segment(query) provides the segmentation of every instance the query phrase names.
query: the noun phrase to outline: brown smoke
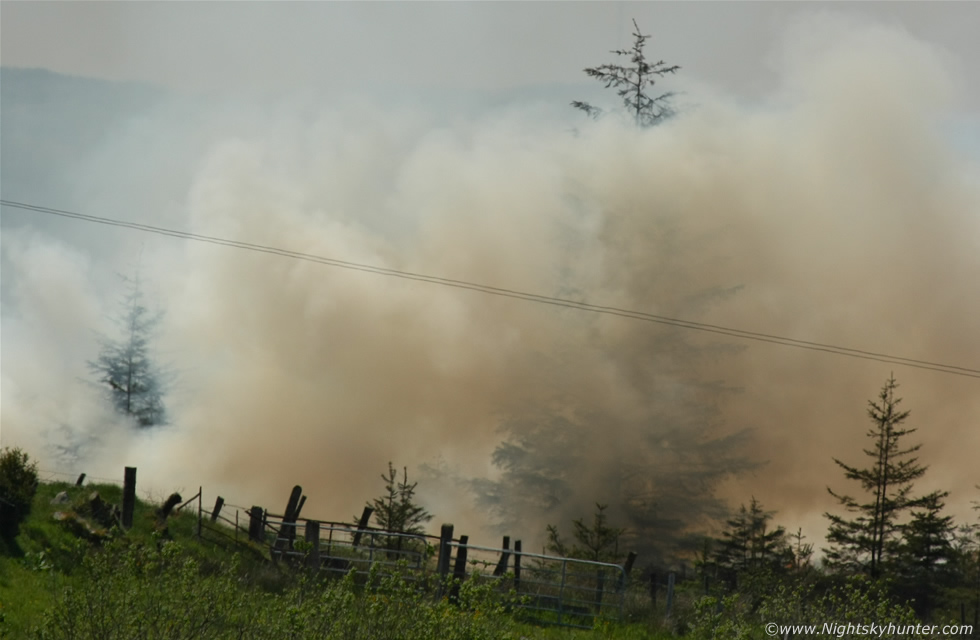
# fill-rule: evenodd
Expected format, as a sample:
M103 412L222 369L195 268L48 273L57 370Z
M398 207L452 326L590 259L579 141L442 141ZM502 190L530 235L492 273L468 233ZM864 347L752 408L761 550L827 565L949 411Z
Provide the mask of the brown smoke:
M953 149L940 125L955 106L956 79L933 49L887 30L843 30L787 58L784 87L761 108L740 109L715 96L665 126L639 132L610 119L582 126L579 135L518 111L432 128L385 109L326 110L312 122L283 118L209 148L185 197L188 230L328 257L810 340L977 368L980 363L980 190L978 164ZM980 380L784 347L691 333L683 340L704 348L721 343L745 347L728 353L672 351L679 329L187 241L147 251L167 315L162 348L180 375L172 428L143 440L108 436L100 476L134 463L161 494L197 483L233 502L279 508L296 482L309 494L306 515L345 519L382 488L379 478L389 460L411 466L443 460L465 477L496 477L489 460L504 421L574 413L582 423L597 415L566 512L585 514L594 501L608 501L603 480L636 450L637 429L664 418L665 406L704 403L720 410L719 435L753 428L754 446L742 453L767 464L721 487L736 504L754 495L790 529L803 524L820 546L827 485L850 490L830 458L861 462L866 403L894 370L930 471L921 488L948 488L953 512L964 517L978 481L975 458L980 446ZM419 485L438 521L455 521L475 536L485 521L465 492ZM35 405L4 389L4 441L27 442L39 431ZM694 384L713 380L742 390L713 396ZM4 357L4 386L24 375ZM48 389L51 382L36 374L18 381ZM65 413L86 412L59 398Z

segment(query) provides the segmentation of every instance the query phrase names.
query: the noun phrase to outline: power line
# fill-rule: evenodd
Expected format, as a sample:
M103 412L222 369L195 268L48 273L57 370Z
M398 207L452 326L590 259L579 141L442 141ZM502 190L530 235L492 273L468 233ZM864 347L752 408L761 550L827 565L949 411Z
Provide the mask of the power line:
M165 228L7 200L0 200L3 206L112 226L125 228L188 240L192 240L297 259L346 269L470 290L492 295L628 318L744 339L923 369L980 379L980 369L975 369L824 343L802 340L760 332L742 330L724 326L674 318L632 310L537 294L465 281L352 262L263 245Z
M55 475L74 478L78 477L80 473L67 472L51 470L39 469L38 473L42 474ZM85 479L90 481L93 480L98 480L110 483L121 485L123 484L123 480L116 478L110 478L91 476L85 475Z

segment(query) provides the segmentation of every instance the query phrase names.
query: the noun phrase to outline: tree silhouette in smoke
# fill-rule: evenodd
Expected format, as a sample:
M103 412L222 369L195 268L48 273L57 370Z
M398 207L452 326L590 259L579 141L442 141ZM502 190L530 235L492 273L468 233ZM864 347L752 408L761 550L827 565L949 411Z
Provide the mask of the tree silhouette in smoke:
M668 65L662 60L652 64L647 61L644 51L646 41L651 36L642 34L634 18L634 44L629 50L613 50L616 55L629 57L632 66L609 64L583 69L586 74L604 83L606 88L617 88L617 93L623 100L624 107L638 127L647 127L657 124L674 113L669 103L675 93L669 92L654 97L647 92L656 84L656 79L669 73L674 75L681 67L677 65ZM572 106L583 111L595 119L604 113L602 109L581 101L572 101Z
M571 519L591 500L600 499L609 503L611 517L627 526L622 541L640 552L646 562L661 564L697 544L692 533L727 516L726 503L714 495L714 489L724 478L756 466L745 454L749 441L748 429L721 435L714 407L692 406L701 403L716 405L709 388L700 388L690 404L665 397L651 397L651 415L641 422L625 421L614 413L564 416L539 413L536 418L515 419L503 425L504 439L495 449L491 461L501 471L498 479L479 479L471 482L479 505L487 510L502 531L515 535L537 528L539 522ZM686 382L695 390L699 382L694 378Z
M743 349L678 327L644 325L607 317L582 316L571 320L575 331L555 333L556 349L526 356L549 372L547 378L535 378L533 395L501 411L498 427L502 437L491 457L498 474L471 482L478 503L506 535L523 535L542 530L547 523L573 520L596 503L609 504L609 516L628 530L623 539L649 563L665 563L682 551L697 548L695 532L713 527L729 515L727 504L714 493L722 481L758 465L752 453L750 428L724 420L723 407L738 390L718 378L717 362ZM604 297L613 306L651 310L674 317L695 318L739 289L718 281L724 257L705 255L699 232L683 235L685 221L656 203L647 193L623 181L617 189L585 199L579 204L598 218L595 249L604 257L588 273L588 290L578 289L579 282L564 278L555 285L567 297Z
M121 312L116 322L119 326L121 337L117 340L102 338L100 354L97 359L89 362L89 368L98 378L98 383L105 386L107 394L115 409L121 414L132 417L141 428L165 424L166 418L163 396L162 374L150 357L150 341L153 331L161 319L160 315L151 314L144 303L138 273L134 279L122 277L128 289L123 298Z

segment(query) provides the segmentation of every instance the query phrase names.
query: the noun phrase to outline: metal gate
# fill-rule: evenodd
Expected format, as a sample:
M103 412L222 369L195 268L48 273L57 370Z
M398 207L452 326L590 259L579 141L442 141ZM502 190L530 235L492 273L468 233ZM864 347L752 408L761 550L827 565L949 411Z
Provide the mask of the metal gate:
M598 621L622 621L628 575L623 566L608 563L525 552L516 549L494 548L450 542L456 561L462 556L471 573L478 573L485 579L497 580L514 589L518 598L516 606L529 622L581 628L593 628Z
M264 519L263 537L274 560L289 559L308 563L313 569L344 574L351 572L368 573L372 568L401 573L407 578L432 576L438 585L451 576L458 580L472 579L499 582L501 592L514 592L516 596L511 605L522 619L535 624L547 624L592 629L598 621L622 621L629 569L616 564L523 552L518 541L514 549L469 545L467 535L453 540L451 524L442 537L407 534L353 526L349 524L305 520L290 522L274 517Z

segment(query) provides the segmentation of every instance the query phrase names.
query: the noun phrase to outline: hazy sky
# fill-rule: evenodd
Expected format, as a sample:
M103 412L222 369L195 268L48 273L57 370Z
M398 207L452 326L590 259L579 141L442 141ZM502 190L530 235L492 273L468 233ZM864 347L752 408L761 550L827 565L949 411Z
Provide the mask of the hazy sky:
M684 68L683 79L703 81L728 92L752 96L773 87L780 66L779 45L790 25L828 11L899 28L947 50L963 64L980 58L975 29L980 22L980 3L974 2L359 2L35 2L5 1L2 5L2 55L3 65L45 68L60 72L118 80L137 80L189 91L290 92L310 87L323 88L397 85L498 90L537 84L583 82L582 68L607 61L607 50L629 46L632 17L653 37L648 52ZM973 83L965 89L972 108L980 108L980 85ZM916 78L909 77L909 90L914 91Z
M31 191L38 203L365 263L547 294L578 296L601 304L973 368L980 368L980 170L980 117L978 2L865 3L729 2L626 3L4 2L0 4L2 64L112 80L145 82L169 90L138 114L110 104L87 138L58 127L87 128L91 118L68 118L75 104L22 105L4 116L4 198ZM608 497L598 488L627 461L660 469L708 467L715 461L677 431L704 407L718 407L721 434L751 428L761 469L733 480L720 492L737 503L755 495L790 529L803 525L820 546L828 483L848 490L831 458L857 463L864 440L866 404L894 368L931 467L926 488L950 489L950 509L962 518L977 498L980 402L976 379L751 342L714 359L710 335L669 333L658 327L166 238L39 216L3 208L3 441L42 449L59 431L125 433L80 381L119 292L111 273L128 269L140 254L149 289L167 312L159 341L181 381L173 393L173 429L134 437L113 436L89 475L110 475L127 461L165 495L175 478L237 500L273 506L296 481L309 487L311 514L343 519L374 493L387 462L414 465L441 459L475 477L496 473L489 460L504 423L539 424L542 415L559 415L582 428L574 448L589 459L570 476L569 517ZM630 45L631 17L651 36L647 54L683 68L662 85L697 108L642 134L610 118L593 123L547 92L598 89L581 69L616 59L607 51ZM541 104L441 117L385 99L387 89L459 92L474 98L536 95ZM466 499L446 493L430 505L442 518L479 522ZM86 109L100 110L104 86L88 83ZM673 348L687 339L700 346L696 363ZM251 109L255 97L285 99L274 109ZM361 103L332 98L340 92L372 96ZM317 95L300 108L287 97Z

